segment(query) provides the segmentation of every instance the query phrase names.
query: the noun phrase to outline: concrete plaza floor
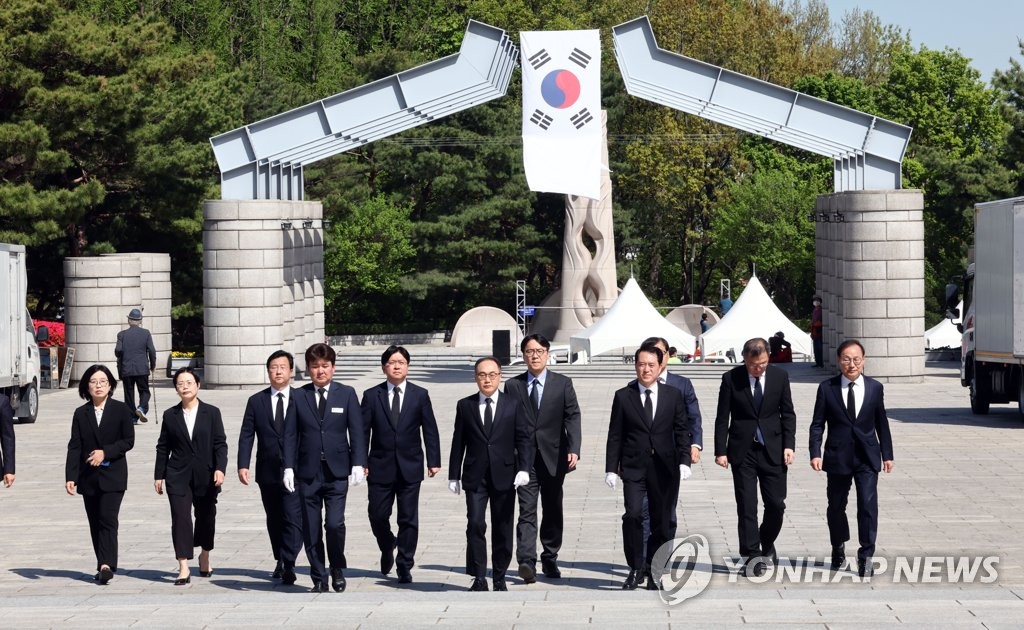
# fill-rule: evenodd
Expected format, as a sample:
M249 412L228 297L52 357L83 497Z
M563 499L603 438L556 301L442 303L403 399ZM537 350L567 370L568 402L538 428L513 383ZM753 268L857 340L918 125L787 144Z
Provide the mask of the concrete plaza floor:
M202 390L200 398L222 409L230 448L227 482L220 497L213 577L200 579L194 561L191 586L173 587L176 564L171 544L168 500L152 491L152 474L158 428L153 421L137 427L136 447L129 453L130 481L120 518L120 573L104 588L91 582L94 564L82 499L64 494L63 466L72 412L81 402L73 390L46 392L36 424L16 426L18 467L15 487L1 490L0 623L3 627L254 627L292 625L310 627L417 627L421 626L534 627L587 625L609 627L723 627L757 625L863 628L896 622L929 627L1021 627L1024 623L1024 519L1021 508L1024 485L1024 423L1015 406L993 406L990 416L973 416L953 363L929 364L924 384L887 384L886 398L895 446L895 471L879 481L881 519L877 553L888 567L864 584L852 574L823 571L829 550L825 513L825 476L809 469L806 437L817 384L829 375L807 364L789 365L798 419L798 462L790 469L786 521L777 546L784 566L759 584L730 573L727 560L737 554L735 506L729 472L713 464L713 422L722 366L672 366L693 379L703 412L706 454L680 492L678 536L703 535L710 544L710 585L700 594L677 605L667 605L656 592L619 590L626 571L621 545L622 492L604 486L603 450L612 393L632 377L631 365L609 364L559 369L573 378L583 411L584 436L580 469L567 477L565 488L565 539L560 558L563 578L524 585L510 566L510 592L468 593L465 571L465 501L447 492L447 459L456 400L474 391L471 367L417 368L415 351L410 379L429 388L441 430L444 471L422 484L420 538L413 585L402 586L378 573L379 554L366 521L366 485L350 489L347 510L348 589L343 593L308 594L309 577L302 557L299 583L287 588L268 579L273 566L257 487L240 485L234 469L238 432L248 391ZM380 371L364 364L348 365L341 356L336 377L360 391L381 380ZM971 579L951 578L946 556L976 561L991 556L998 560ZM160 411L178 401L166 379L159 380L155 403ZM916 562L917 580L905 570Z

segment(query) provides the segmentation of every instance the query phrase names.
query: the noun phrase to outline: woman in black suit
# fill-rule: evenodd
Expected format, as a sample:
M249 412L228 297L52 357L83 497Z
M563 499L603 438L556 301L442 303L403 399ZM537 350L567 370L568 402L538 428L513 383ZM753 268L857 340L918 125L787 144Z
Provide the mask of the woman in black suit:
M119 510L127 487L128 469L125 453L134 447L134 415L127 405L111 397L118 383L106 365L95 364L87 368L79 383L79 395L87 402L74 412L66 462L66 492L73 496L76 491L83 496L92 542L97 560L96 581L103 586L109 582L117 568Z
M179 567L179 573L174 585L190 584L188 561L193 558L194 547L198 546L202 548L199 558L200 577L212 576L209 553L214 547L217 496L223 483L227 464L228 449L221 414L218 408L200 401L197 397L200 386L200 377L187 366L174 373L173 381L181 402L165 411L160 434L156 447L154 487L158 494L163 494L166 485L172 520L172 540ZM192 514L193 506L195 511L195 523L193 529Z

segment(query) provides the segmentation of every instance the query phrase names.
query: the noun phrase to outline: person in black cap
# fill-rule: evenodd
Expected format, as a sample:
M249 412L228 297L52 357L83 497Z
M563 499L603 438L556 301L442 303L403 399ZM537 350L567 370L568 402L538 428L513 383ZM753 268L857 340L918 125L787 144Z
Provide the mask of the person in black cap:
M156 352L151 333L141 326L142 318L142 310L133 307L128 316L129 328L118 332L115 349L118 371L123 383L125 402L139 420L147 423L148 404L150 399L149 378L156 366ZM139 394L139 399L137 407L135 401L135 390L137 386Z

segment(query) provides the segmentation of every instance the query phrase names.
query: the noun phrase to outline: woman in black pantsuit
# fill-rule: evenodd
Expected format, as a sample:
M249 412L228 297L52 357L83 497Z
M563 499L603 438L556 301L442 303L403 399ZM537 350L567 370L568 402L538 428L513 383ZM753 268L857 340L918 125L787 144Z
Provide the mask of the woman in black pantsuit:
M79 383L79 395L87 402L74 412L66 462L66 490L69 495L82 494L87 515L92 542L97 561L96 581L102 585L108 584L117 568L119 510L127 487L128 469L125 454L134 447L134 415L127 405L111 397L118 383L106 366L96 364L87 368Z
M180 368L174 375L173 381L181 402L165 411L160 434L156 447L154 487L158 494L163 494L165 483L170 506L172 522L172 540L180 571L174 585L190 584L188 561L193 558L194 547L198 546L202 548L199 558L200 577L212 576L209 553L214 547L217 496L223 483L227 464L228 449L221 414L218 408L200 401L197 397L201 381L192 368ZM195 511L195 521L193 529L192 514L193 506Z

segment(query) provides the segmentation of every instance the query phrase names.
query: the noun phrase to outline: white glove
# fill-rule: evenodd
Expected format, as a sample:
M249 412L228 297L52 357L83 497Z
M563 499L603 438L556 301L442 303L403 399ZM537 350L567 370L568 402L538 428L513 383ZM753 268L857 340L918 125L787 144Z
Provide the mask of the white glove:
M283 484L285 488L289 493L293 493L295 490L294 475L294 471L290 468L286 468L284 471L283 480Z
M461 490L461 484L459 480L450 480L448 485L449 491L456 495L459 495Z
M520 487L528 484L530 479L528 472L524 471L520 471L516 474L513 485L516 489Z
M608 487L614 490L617 484L619 478L617 474L612 472L606 473L605 482Z
M349 479L351 484L355 486L359 485L363 482L365 478L362 466L353 466L351 470L351 474Z
M691 470L689 466L685 464L681 464L679 467L680 473L680 479L685 480L689 479L692 475Z

